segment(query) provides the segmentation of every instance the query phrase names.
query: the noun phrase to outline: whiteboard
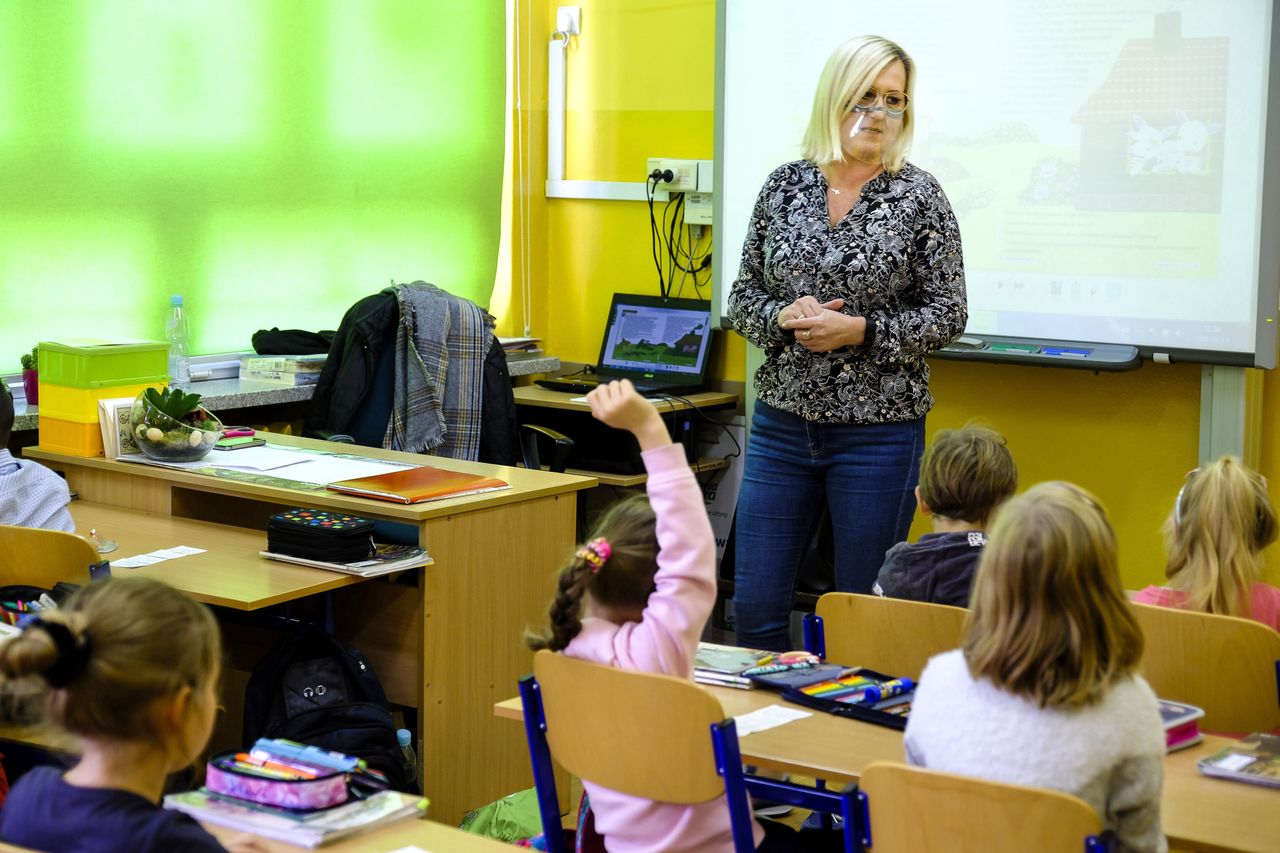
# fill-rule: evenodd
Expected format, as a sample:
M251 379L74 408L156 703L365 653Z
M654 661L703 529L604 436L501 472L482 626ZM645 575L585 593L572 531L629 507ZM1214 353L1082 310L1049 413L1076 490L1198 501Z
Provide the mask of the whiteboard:
M916 62L915 137L909 160L937 176L959 219L965 258L971 334L1135 345L1144 356L1167 354L1173 360L1274 367L1280 266L1280 153L1266 164L1266 150L1280 152L1280 78L1271 55L1280 55L1277 21L1268 0L1079 0L1051 5L1012 0L905 0L893 4L840 0L718 0L713 302L723 318L739 266L746 225L763 181L778 164L797 159L816 81L830 51L849 37L875 33L900 43Z

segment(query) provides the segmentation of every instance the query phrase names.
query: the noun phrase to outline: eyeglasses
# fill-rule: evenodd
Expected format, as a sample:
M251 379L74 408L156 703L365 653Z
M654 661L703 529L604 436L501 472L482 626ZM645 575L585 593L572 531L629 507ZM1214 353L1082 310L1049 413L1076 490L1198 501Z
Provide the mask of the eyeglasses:
M853 104L856 111L865 113L874 109L878 100L882 104L884 112L891 117L897 118L903 115L909 103L909 96L901 91L878 92L874 89L869 89Z

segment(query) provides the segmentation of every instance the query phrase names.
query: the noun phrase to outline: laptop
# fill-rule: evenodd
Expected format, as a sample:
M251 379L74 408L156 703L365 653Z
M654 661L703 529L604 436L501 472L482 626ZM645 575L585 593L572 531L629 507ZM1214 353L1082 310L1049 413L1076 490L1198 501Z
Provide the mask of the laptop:
M587 393L601 383L629 378L641 393L649 395L678 395L702 391L708 369L712 327L709 301L704 300L668 298L631 294L614 294L605 328L595 374L580 377L539 379L535 384L552 389L574 393Z

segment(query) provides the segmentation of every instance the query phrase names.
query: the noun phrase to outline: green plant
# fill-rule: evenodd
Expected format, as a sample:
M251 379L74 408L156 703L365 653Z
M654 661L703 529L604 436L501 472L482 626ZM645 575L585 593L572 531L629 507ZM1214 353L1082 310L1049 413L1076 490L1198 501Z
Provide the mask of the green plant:
M22 370L36 370L38 366L38 347L32 347L30 354L23 353L20 358L21 366Z
M158 411L177 421L181 421L198 408L201 395L197 393L187 393L177 386L170 386L161 391L155 388L149 388L144 391L144 397L148 403Z

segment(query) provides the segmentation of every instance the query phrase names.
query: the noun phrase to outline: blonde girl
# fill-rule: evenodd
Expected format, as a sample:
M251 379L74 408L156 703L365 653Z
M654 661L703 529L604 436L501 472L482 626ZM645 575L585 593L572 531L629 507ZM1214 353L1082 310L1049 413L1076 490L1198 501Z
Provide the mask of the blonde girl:
M679 445L674 445L653 404L639 395L628 380L601 385L587 396L593 415L607 425L630 432L638 441L648 476L646 497L631 498L614 506L598 523L592 537L562 570L546 629L526 636L531 648L561 651L570 656L620 668L691 678L697 645L715 600L715 543L700 489ZM610 853L677 853L684 850L729 853L733 848L728 809L723 798L691 806L662 803L624 795L583 780L598 831ZM788 827L766 821L767 829L758 822L754 832L758 851L816 850L820 847L798 845L799 835ZM654 721L654 730L636 736L661 736L661 721Z
M1277 539L1277 513L1269 497L1266 480L1232 456L1223 456L1210 464L1191 472L1178 494L1164 530L1167 561L1168 587L1149 586L1133 597L1136 602L1253 619L1280 631L1280 589L1261 582L1262 551Z
M77 591L64 610L51 611L27 622L22 634L0 645L0 677L7 681L32 677L46 684L49 723L76 742L81 759L67 771L38 766L15 783L0 815L0 838L7 842L46 851L222 851L223 847L188 816L159 807L166 775L190 765L208 742L216 712L221 650L218 628L210 610L161 582L142 578L97 581ZM236 839L229 850L266 850L253 838Z
M974 583L964 647L932 658L923 673L904 736L907 761L939 770L1072 793L1091 805L1115 833L1120 851L1166 851L1159 815L1164 738L1156 697L1135 669L1142 653L1142 635L1124 595L1118 573L1115 537L1102 508L1091 494L1067 482L1040 483L999 510Z

